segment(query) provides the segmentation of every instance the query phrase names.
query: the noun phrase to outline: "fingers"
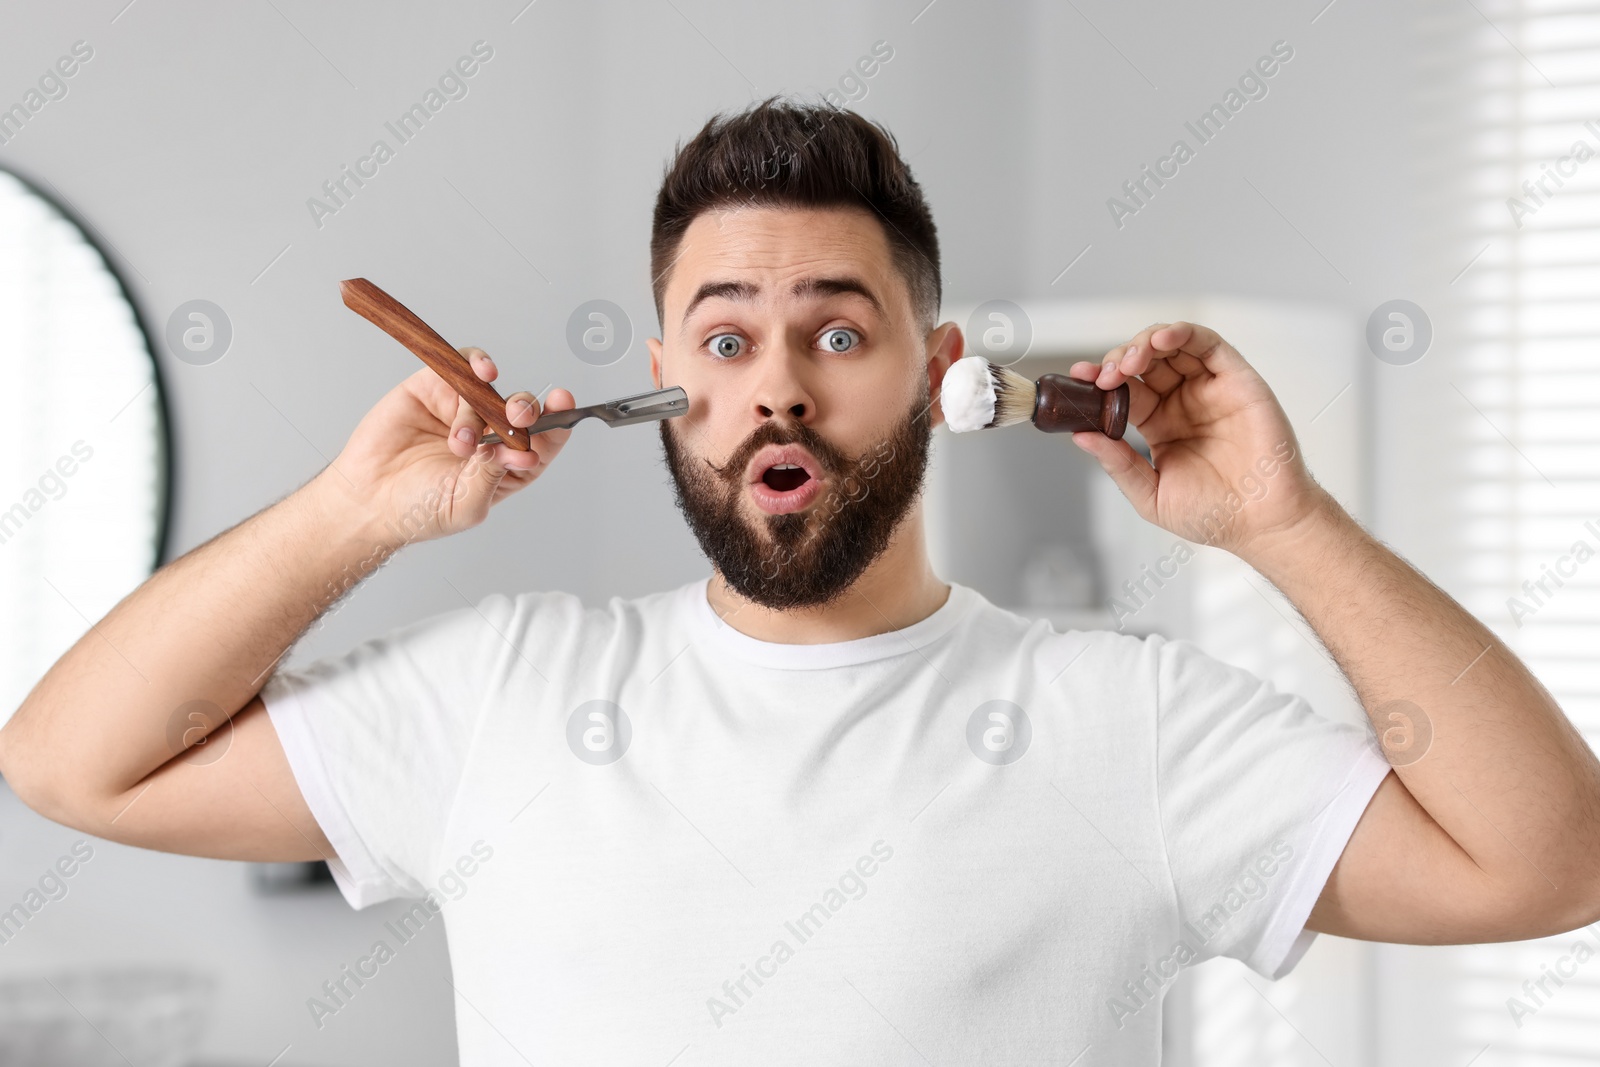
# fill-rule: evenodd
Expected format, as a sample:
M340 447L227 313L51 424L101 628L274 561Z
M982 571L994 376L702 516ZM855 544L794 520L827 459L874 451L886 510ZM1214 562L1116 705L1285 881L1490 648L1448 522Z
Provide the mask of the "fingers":
M1181 353L1167 352L1156 347L1150 340L1162 328L1159 324L1149 328L1120 348L1118 367L1125 376L1137 375L1152 389L1163 396L1188 378L1207 373L1205 365L1192 357Z
M575 397L564 388L556 387L551 389L545 403L545 411L556 411L569 410L576 407ZM557 432L567 435L560 438L564 442L572 430L568 429L561 431L551 431L552 435Z
M462 458L467 458L477 450L479 438L486 432L486 423L471 407L465 400L457 397L457 409L450 425L448 444L451 452Z
M525 451L518 451L505 443L491 446L494 451L494 460L511 472L526 472L539 469L538 437L529 437L528 442L529 448ZM539 399L523 388L506 398L506 419L515 427L532 426L541 413L539 409Z
M1174 366L1167 357L1172 354L1156 349L1150 338L1168 326L1158 323L1146 328L1129 341L1113 348L1104 358L1099 366L1095 384L1102 389L1110 389L1138 375L1148 387L1163 395L1188 376L1205 371L1204 365L1191 359L1192 366L1184 365Z
M1158 401L1186 380L1228 373L1254 373L1239 353L1213 330L1193 323L1180 321L1172 323L1153 323L1128 341L1110 350L1100 363L1075 364L1071 371L1072 377L1094 382L1097 387L1108 390L1136 378L1152 391Z
M480 348L469 346L457 350L462 356L468 360L474 371L481 380L492 383L498 375L498 370L492 358L485 351Z
M538 398L532 393L524 390L510 394L506 399L505 416L513 427L522 428L531 425L542 413ZM536 470L541 464L540 456L533 447L525 451L520 451L502 443L492 446L497 460L511 472L526 472ZM530 444L536 447L539 437L530 437Z
M1155 522L1158 475L1154 468L1125 440L1113 440L1095 431L1079 431L1071 435L1074 444L1094 457L1133 506L1139 515L1148 521Z
M466 401L458 396L455 414L451 421L448 434L448 445L452 453L462 458L470 457L478 449L478 441L487 429L485 421L476 413ZM498 370L490 356L480 348L464 347L457 350L468 362L479 379L491 383L498 375Z
M1124 345L1111 349L1103 359L1094 380L1097 387L1104 389L1114 388L1136 372L1124 365L1130 356L1137 352L1137 347L1130 345Z
M1130 417L1137 424L1159 403L1160 399L1184 380L1185 375L1155 355L1155 351L1148 343L1148 337L1165 324L1155 324L1143 331L1134 340L1112 348L1099 363L1084 361L1074 364L1069 371L1070 376L1080 380L1093 382L1099 389L1110 390L1126 382L1130 385Z
M543 432L530 436L530 450L518 451L503 443L492 445L494 462L514 474L529 474L541 471L559 454L572 432L571 427ZM567 410L576 406L574 395L562 388L552 388L545 405L541 406L535 395L526 391L515 393L507 398L507 417L518 427L530 425L544 412Z
M519 428L529 426L538 418L540 411L539 403L536 396L530 392L523 390L510 394L506 399L506 417L513 426Z
M523 480L543 469L559 453L572 433L571 428L548 431L530 436L530 448L522 452L503 443L481 446L477 443L489 427L464 399L458 398L456 410L449 427L448 446L452 453L464 459L478 455L481 468L477 475L485 479L484 488L492 490L508 471ZM542 406L534 393L524 390L506 396L505 418L515 427L529 427L545 412L571 409L576 406L575 397L565 389L553 388ZM492 383L498 376L498 367L483 349L469 346L458 349L481 380Z
M1145 421L1160 402L1164 394L1148 384L1152 374L1147 372L1142 379L1119 375L1129 387L1129 422L1137 428ZM1115 389L1116 385L1108 386L1102 385L1099 379L1105 374L1105 364L1088 361L1079 361L1069 368L1069 377L1079 380L1093 382L1100 388ZM1119 346L1108 358L1121 355L1126 349Z
M1180 321L1168 324L1153 324L1129 343L1139 351L1123 360L1130 373L1143 374L1147 368L1160 366L1160 361L1186 378L1251 370L1242 356L1215 331L1202 325Z
M489 457L495 466L516 472L531 472L544 464L560 448L547 446L540 452L539 443L559 431L561 444L570 434L570 429L541 434L530 438L531 448L522 452L502 443L484 447L493 449ZM478 443L489 427L464 399L458 399L457 410L451 423L449 445L452 452L463 458L470 456L480 447ZM522 389L506 397L505 417L516 427L531 426L543 412L535 394ZM482 349L470 346L458 349L481 380L492 383L498 376L498 369L492 358ZM556 390L564 400L555 410L573 407L576 403L566 390Z
M570 427L561 429L546 431L530 437L533 452L537 454L541 465L548 463L558 455L574 431ZM543 410L547 412L569 410L576 406L575 397L564 388L557 387L550 389Z

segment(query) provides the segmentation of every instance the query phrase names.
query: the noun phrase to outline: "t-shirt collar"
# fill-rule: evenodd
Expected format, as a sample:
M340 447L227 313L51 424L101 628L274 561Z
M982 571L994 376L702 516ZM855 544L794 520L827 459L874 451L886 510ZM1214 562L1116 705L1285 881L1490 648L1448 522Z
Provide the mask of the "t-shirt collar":
M722 620L707 601L710 576L682 586L680 594L692 639L761 667L798 670L823 669L858 665L919 651L949 632L971 610L976 598L974 590L950 581L950 592L944 604L923 619L899 629L854 640L816 644L799 644L763 641L740 632Z

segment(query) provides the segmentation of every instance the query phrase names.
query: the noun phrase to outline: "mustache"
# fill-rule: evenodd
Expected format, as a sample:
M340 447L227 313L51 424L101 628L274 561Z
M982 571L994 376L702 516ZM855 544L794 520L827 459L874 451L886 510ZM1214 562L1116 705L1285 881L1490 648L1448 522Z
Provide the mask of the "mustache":
M757 452L768 445L798 444L806 448L820 463L825 473L836 474L849 466L850 459L813 429L801 423L790 421L767 421L750 434L730 455L723 465L719 466L706 457L705 464L722 480L731 482L741 475Z

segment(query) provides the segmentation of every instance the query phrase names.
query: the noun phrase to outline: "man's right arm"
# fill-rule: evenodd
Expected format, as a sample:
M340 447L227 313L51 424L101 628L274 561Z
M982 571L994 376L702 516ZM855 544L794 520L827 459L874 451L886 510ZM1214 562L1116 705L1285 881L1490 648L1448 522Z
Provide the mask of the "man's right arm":
M482 522L492 504L539 477L571 432L557 430L534 439L540 454L512 454L505 444L476 450L453 435L466 426L474 442L485 426L439 377L426 368L397 386L367 415L335 462L294 493L161 568L80 638L40 681L0 732L0 771L22 801L54 821L109 840L165 851L235 860L284 861L332 858L329 844L306 805L258 693L287 650L331 603L406 542L443 536ZM508 418L521 427L536 419L540 406L528 393L508 396ZM466 349L482 379L494 378L493 364ZM559 389L550 395L554 410L572 406L571 394Z
M343 497L327 483L331 467L286 498L160 569L83 636L47 674L0 734L0 754L7 780L20 798L50 819L101 837L151 848L232 859L291 860L325 858L329 844L306 809L258 693L276 662L327 605L329 584L374 553ZM236 709L231 728L221 718Z

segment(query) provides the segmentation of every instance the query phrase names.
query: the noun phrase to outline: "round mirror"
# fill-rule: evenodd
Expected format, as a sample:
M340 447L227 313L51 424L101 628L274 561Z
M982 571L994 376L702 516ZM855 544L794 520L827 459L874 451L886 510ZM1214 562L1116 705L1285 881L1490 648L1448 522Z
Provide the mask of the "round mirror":
M6 606L5 640L0 642L0 721L7 719L51 665L116 603L148 577L164 557L169 514L171 451L164 396L149 336L123 284L93 240L66 210L19 177L0 169L0 451L0 603Z

